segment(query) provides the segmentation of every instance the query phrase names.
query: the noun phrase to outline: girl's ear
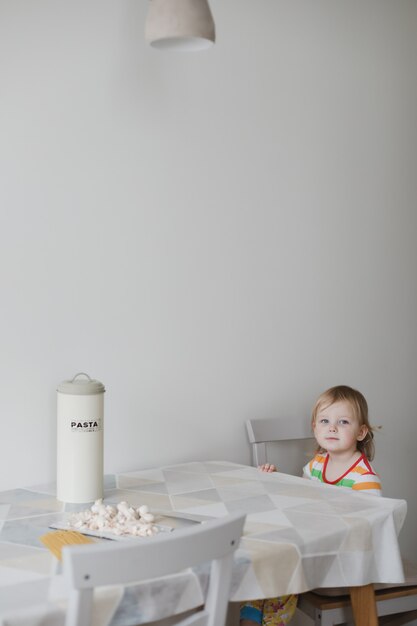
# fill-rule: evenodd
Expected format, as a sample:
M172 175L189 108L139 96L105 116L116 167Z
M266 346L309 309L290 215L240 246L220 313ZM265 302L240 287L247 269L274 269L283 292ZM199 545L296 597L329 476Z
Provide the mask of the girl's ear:
M357 441L363 441L367 435L368 433L368 428L366 425L362 425L359 430L357 437Z

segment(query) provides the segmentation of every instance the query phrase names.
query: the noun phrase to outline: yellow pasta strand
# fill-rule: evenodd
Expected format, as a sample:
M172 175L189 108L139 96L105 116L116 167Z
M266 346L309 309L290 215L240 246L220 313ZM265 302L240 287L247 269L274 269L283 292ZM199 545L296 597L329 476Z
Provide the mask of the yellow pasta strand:
M40 541L51 551L58 560L61 560L62 556L61 551L63 546L69 545L93 543L93 540L85 536L78 532L69 530L58 530L46 534L40 537Z

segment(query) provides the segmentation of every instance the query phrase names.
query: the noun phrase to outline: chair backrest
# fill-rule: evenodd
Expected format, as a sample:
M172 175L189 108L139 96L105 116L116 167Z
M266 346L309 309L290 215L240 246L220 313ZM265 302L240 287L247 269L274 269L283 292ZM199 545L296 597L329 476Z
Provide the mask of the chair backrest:
M224 626L228 604L234 552L238 545L242 533L245 517L242 513L236 513L228 516L185 529L174 530L170 533L161 533L152 537L122 542L113 541L75 546L67 546L63 548L63 571L70 589L66 626L85 626L91 624L93 592L95 587L107 585L126 584L165 576L202 563L211 561L210 579L205 604L203 610L177 623L182 626Z
M251 419L246 422L248 436L252 449L252 462L254 466L262 465L267 462L272 462L277 465L279 470L288 474L301 475L302 467L313 455L314 447L313 436L310 421L299 419L266 418L264 419ZM279 444L273 447L266 445L272 443Z

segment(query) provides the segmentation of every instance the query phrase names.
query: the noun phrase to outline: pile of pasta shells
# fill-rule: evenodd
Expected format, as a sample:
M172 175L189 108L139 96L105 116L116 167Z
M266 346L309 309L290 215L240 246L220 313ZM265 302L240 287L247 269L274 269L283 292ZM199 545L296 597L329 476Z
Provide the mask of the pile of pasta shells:
M132 507L126 502L121 502L116 505L105 505L102 500L96 500L92 506L88 509L72 514L69 519L68 524L71 528L81 531L93 531L107 533L111 533L120 536L138 536L142 537L151 536L158 533L158 528L155 524L155 517L150 511L148 505L143 505L137 508Z

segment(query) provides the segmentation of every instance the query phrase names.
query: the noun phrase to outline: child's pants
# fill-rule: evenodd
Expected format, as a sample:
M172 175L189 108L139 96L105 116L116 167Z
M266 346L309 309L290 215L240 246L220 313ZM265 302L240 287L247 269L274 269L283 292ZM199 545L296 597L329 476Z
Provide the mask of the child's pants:
M260 600L249 601L241 604L240 613L240 619L250 620L262 626L286 626L290 621L295 611L297 603L297 595L287 595L282 597Z

